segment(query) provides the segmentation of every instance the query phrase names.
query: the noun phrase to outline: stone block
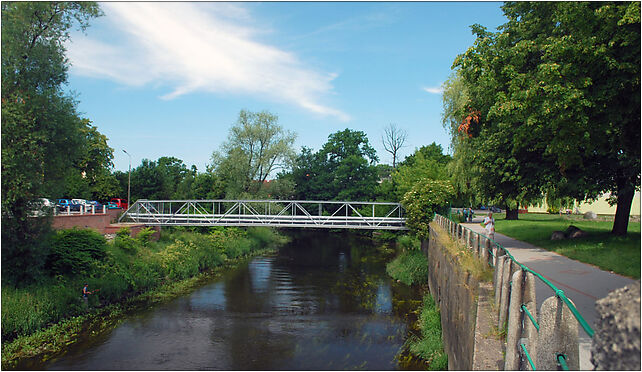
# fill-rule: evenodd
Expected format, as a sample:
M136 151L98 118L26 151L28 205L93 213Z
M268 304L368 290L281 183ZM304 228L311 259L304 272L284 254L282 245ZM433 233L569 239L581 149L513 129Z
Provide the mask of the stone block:
M599 316L595 326L595 334L592 341L591 354L591 361L597 370L641 370L640 319L640 290L640 280L633 284L611 292L608 296L596 302L596 309Z

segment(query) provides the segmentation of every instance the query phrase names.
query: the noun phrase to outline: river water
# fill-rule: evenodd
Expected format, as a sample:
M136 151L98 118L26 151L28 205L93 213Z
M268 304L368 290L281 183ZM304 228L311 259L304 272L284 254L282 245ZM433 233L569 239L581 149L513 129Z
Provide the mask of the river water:
M34 368L38 369L71 370L329 370L362 369L372 370L419 369L417 362L400 362L400 353L420 298L419 294L404 285L393 282L385 272L385 264L395 254L373 244L372 240L347 232L309 231L291 232L293 240L273 255L253 258L198 288L189 295L131 314L115 329L84 338L69 348L64 354Z

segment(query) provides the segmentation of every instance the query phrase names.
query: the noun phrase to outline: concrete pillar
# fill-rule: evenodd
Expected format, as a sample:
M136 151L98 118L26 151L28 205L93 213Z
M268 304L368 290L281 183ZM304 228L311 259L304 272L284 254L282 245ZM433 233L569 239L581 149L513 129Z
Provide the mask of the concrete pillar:
M71 206L67 205L67 215L71 214L70 213L70 207Z
M92 214L95 214L95 207L93 204L91 208L92 208Z
M507 257L507 261L503 264L502 285L502 289L499 306L498 321L498 327L502 330L507 321L508 313L508 306L510 298L510 293L512 274L514 270L514 266L516 266L511 259Z
M508 321L504 368L505 371L512 370L519 370L520 356L519 347L522 330L522 310L521 312L522 297L523 271L518 269L512 276L512 282L509 305L508 306Z
M558 370L557 354L566 354L566 362L570 370L579 370L579 354L578 325L577 321L563 301L554 295L545 300L540 309L539 323L540 327L538 338L536 366L538 370Z
M506 263L507 256L503 255L505 256L499 257L497 265L495 269L494 276L495 303L496 308L499 307L502 288L502 282L503 268L505 261Z
M489 265L489 251L480 245L480 237L478 234L476 237L476 241L477 251L480 252L481 258L485 265Z
M522 310L522 304L526 307L534 319L537 319L535 289L535 278L531 272L524 273L521 269L512 274L512 284L509 308L507 335L504 370L532 370L531 366L523 352L521 346L523 342L532 360L535 361L537 356L538 331L528 315Z
M536 286L536 281L535 276L528 271L525 276L525 281L523 285L523 292L522 301L534 319L538 319L537 315ZM527 315L524 313L522 317L523 319L523 329L522 334L527 343L527 349L533 361L537 361L538 349L538 331L536 327ZM527 370L533 370L524 355L524 362L522 369Z

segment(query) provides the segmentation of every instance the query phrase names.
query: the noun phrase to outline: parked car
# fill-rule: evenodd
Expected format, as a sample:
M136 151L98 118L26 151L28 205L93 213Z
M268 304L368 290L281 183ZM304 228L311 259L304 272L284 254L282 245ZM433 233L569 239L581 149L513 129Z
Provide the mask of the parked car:
M128 207L128 203L126 199L113 198L109 201L114 203L120 208L127 209Z
M33 217L40 217L48 215L46 214L51 214L56 207L56 204L50 200L45 198L40 198L33 202L33 207L32 211L30 215Z
M57 204L58 210L61 211L67 211L68 207L70 211L80 211L80 205L76 203L71 203L73 202L69 199L58 199Z
M118 209L120 208L116 203L112 202L109 202L106 204L108 209Z
M85 207L91 207L91 204L85 199L72 199L72 203L78 204Z
M90 211L91 211L92 206L94 208L95 212L100 212L102 213L103 208L103 204L100 203L96 201L88 201L89 206L87 210Z
M494 206L491 206L490 209L491 212L496 213L500 213L503 211L499 208Z

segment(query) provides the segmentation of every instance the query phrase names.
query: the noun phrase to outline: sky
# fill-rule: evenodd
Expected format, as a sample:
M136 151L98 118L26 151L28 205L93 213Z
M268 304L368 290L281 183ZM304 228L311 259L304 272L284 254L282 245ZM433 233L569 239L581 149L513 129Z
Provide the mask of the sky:
M382 138L385 127L394 124L408 133L405 146L399 153L401 160L419 147L435 142L449 151L449 138L441 123L442 105L441 84L450 77L453 60L475 42L469 26L478 23L493 31L506 21L499 2L107 2L99 3L105 15L92 20L86 32L74 31L66 47L70 64L68 89L75 95L82 116L90 119L109 140L107 144L114 149L114 170L127 171L131 157L132 168L141 164L142 159L155 160L162 156L173 156L203 172L211 161L212 152L219 149L243 109L255 112L266 110L278 116L278 125L297 134L295 147L298 152L303 145L317 151L332 133L348 128L365 132L378 154L380 163L392 164L392 156L383 149Z

